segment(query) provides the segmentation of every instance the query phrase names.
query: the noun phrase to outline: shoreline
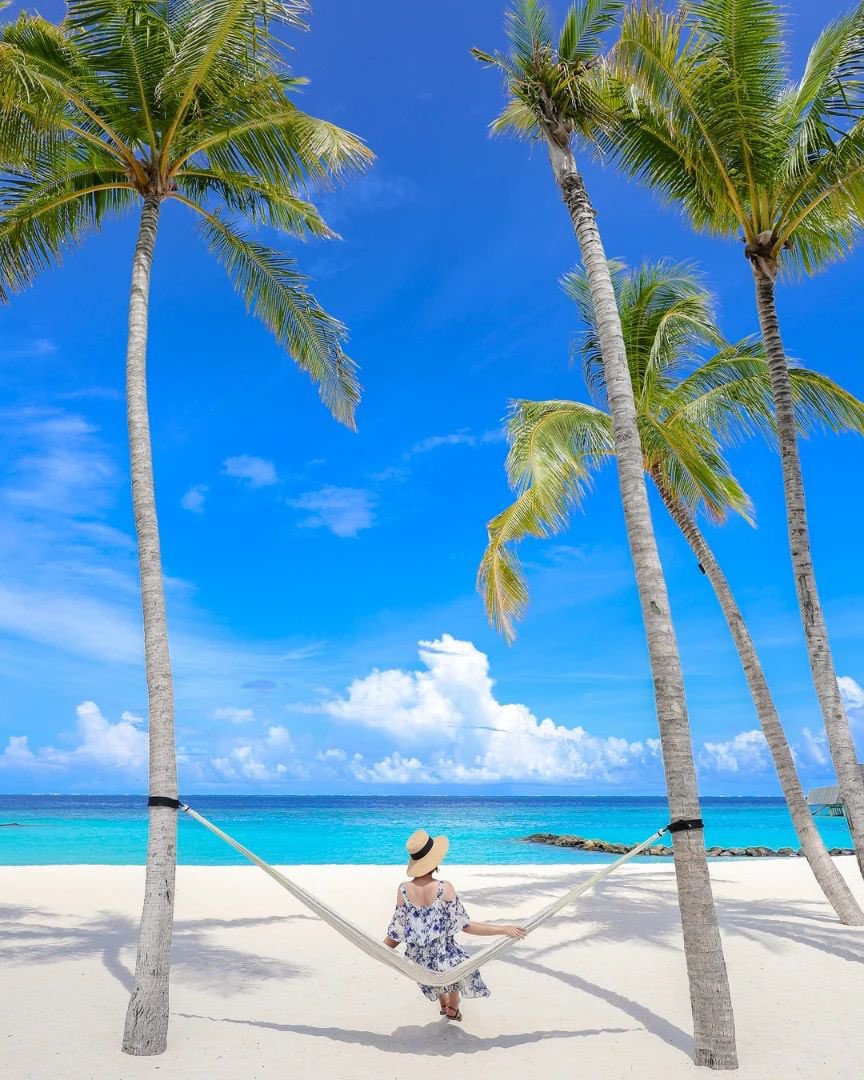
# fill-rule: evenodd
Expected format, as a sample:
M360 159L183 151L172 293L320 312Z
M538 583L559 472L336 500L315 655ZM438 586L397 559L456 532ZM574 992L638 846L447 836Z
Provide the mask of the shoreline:
M483 971L493 997L464 1005L465 1023L447 1025L410 982L358 952L253 866L178 866L169 1050L159 1058L129 1059L119 1052L143 887L143 865L59 865L0 867L0 930L5 941L0 993L15 1004L13 1021L0 1045L0 1072L24 1080L134 1080L179 1075L207 1080L284 1076L289 1061L292 1076L366 1080L427 1074L478 1080L491 1072L541 1080L572 1078L576 1054L581 1075L609 1080L681 1080L705 1075L690 1061L690 1014L671 861L629 864ZM864 932L837 923L803 860L714 860L711 869L738 1025L741 1080L859 1080L864 1073L864 1042L859 1033L859 985L864 955ZM588 864L454 864L443 867L442 876L454 882L472 918L491 921L523 918L592 872ZM384 935L403 866L335 864L288 866L288 873L365 930ZM864 900L864 884L851 857L837 860L859 899ZM461 938L471 952L481 939Z

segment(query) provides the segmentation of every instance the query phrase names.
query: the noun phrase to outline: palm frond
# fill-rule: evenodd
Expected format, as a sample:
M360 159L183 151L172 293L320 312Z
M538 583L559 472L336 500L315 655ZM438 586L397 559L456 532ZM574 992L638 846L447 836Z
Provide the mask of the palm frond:
M864 434L864 403L826 376L814 371L798 367L790 367L790 378L799 432L804 435L816 430L825 430L835 433L847 433Z
M62 172L36 176L8 174L0 192L0 302L6 303L12 294L32 284L41 272L61 260L64 253L73 250L86 232L100 226L106 215L115 214L129 207L135 198L134 188L123 173L95 167L92 163L71 160Z
M322 309L308 288L309 279L299 272L295 262L274 249L246 237L216 212L210 212L185 197L179 199L200 215L202 230L210 250L227 271L235 288L251 311L267 325L280 345L287 349L296 363L317 385L321 399L336 419L353 429L360 392L356 366L342 349L348 334L345 327Z
M579 506L591 483L591 474L609 454L612 440L610 420L604 413L578 402L540 402L518 401L511 404L508 432L510 443L507 466L511 482L518 491L518 499L488 524L488 544L478 571L478 589L483 597L490 622L511 642L515 636L514 624L523 614L528 602L527 584L514 546L527 536L548 537L566 528L572 509Z
M577 61L584 63L591 61L603 51L604 37L616 24L620 13L625 7L623 0L579 0L570 6L562 24L558 45L558 56L564 60L572 62Z
M195 202L203 202L213 196L229 211L241 215L252 223L272 227L302 239L309 237L332 238L336 235L329 229L314 204L296 195L289 189L245 172L191 167L186 166L177 175L178 190Z
M297 29L306 28L302 17L309 8L305 0L209 0L205 3L182 5L182 30L172 62L162 76L157 87L158 96L170 106L171 117L163 140L163 155L170 155L174 137L190 113L194 113L199 103L219 99L236 86L239 70L248 80L261 71L280 67L281 59L276 43L269 33L269 25L282 23Z
M612 27L623 4L617 0L580 0L568 10L557 39L554 34L551 14L545 0L518 0L506 14L505 30L510 50L505 53L471 49L472 55L484 65L498 69L503 77L508 104L491 125L492 134L508 133L527 138L542 134L560 141L575 135L596 143L612 121L607 72L600 53L603 35Z

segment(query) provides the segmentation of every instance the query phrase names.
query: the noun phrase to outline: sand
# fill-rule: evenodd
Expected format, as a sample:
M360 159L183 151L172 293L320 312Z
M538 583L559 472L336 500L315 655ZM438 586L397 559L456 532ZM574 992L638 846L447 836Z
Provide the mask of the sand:
M0 1076L16 1080L139 1080L244 1080L261 1077L368 1078L488 1077L670 1080L708 1075L692 1066L689 1006L671 865L629 866L483 971L493 997L464 1004L464 1024L447 1024L411 983L359 953L253 867L183 867L179 868L169 1048L158 1058L131 1059L119 1053L143 879L143 868L86 866L0 868L0 996L4 1020L0 1049ZM864 966L864 930L842 927L821 897L803 860L718 861L712 868L738 1025L740 1080L860 1080L864 1075L864 1024L861 1019ZM586 866L449 866L446 875L456 884L473 918L506 919L526 915L591 871ZM363 926L383 935L399 878L398 867L296 867L288 872ZM840 859L842 870L863 902L864 888L852 859Z

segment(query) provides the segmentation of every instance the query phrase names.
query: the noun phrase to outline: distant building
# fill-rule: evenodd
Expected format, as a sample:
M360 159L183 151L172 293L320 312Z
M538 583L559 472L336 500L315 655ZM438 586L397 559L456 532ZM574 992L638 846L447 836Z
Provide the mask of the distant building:
M845 816L845 810L839 786L835 784L812 789L808 794L807 799L808 803L815 814L821 813L831 816ZM862 778L864 778L864 765L861 764Z

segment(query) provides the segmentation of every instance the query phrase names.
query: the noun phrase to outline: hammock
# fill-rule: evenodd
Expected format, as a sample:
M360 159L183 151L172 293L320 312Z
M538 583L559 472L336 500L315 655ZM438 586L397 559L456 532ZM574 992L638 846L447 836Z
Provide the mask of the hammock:
M518 939L505 938L481 949L459 964L442 972L434 972L409 960L356 926L303 887L292 881L186 804L166 797L150 796L148 806L160 805L182 810L266 873L306 907L372 959L377 960L417 983L435 987L443 987L461 981L514 945ZM618 859L550 903L529 918L518 922L528 934L643 851L666 833L702 828L701 819L675 821L663 827Z

